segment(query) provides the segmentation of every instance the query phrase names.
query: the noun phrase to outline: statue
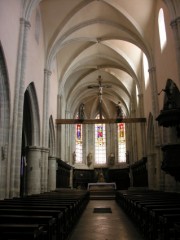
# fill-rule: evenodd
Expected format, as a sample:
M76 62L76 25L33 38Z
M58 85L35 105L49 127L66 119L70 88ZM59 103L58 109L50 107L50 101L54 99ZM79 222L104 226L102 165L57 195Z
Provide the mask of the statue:
M73 164L77 163L76 162L76 152L74 150L73 155Z
M98 175L98 182L105 182L104 175L102 169L101 170Z
M121 103L120 100L116 106L117 112L117 118L123 118L123 112L121 107Z
M112 165L110 166L114 165L115 160L115 156L114 153L111 153L109 157L109 165Z
M166 93L165 94L164 109L162 110L168 110L177 108L177 105L175 100L176 92L176 86L174 82L170 79L167 79L167 81L165 89L163 89L157 94L160 95L162 91Z
M92 163L92 153L90 151L89 154L87 156L87 164L89 167Z
M82 103L79 108L79 119L84 120L84 110L85 108L83 103Z

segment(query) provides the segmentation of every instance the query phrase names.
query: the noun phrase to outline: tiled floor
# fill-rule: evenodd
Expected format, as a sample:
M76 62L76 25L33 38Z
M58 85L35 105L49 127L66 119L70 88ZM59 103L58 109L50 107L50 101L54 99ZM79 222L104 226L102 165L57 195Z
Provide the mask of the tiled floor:
M124 212L120 209L115 200L90 200L85 210L77 224L71 234L69 240L142 240L143 238L137 230L134 225ZM111 208L112 213L93 213L94 208Z

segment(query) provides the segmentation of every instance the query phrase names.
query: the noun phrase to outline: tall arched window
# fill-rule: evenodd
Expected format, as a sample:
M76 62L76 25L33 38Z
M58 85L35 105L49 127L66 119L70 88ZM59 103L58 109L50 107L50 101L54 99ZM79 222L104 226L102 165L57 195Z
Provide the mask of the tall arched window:
M118 160L119 164L121 162L126 162L126 141L125 128L125 124L123 123L118 123Z
M158 19L159 34L160 40L161 52L162 52L166 45L167 41L166 31L164 17L164 13L162 7L159 12Z
M143 52L143 63L144 77L145 85L145 89L147 89L150 83L149 78L149 70L148 72L149 68L148 61L146 56Z
M106 129L105 124L95 124L95 163L98 164L106 164ZM101 116L97 115L96 119L99 119L100 117Z
M82 134L83 136L82 131L83 129L82 124L76 124L75 127L75 137L76 141L75 146L76 159L76 163L82 163L82 154L83 156L82 145L83 138ZM78 113L77 116L76 118L78 118Z

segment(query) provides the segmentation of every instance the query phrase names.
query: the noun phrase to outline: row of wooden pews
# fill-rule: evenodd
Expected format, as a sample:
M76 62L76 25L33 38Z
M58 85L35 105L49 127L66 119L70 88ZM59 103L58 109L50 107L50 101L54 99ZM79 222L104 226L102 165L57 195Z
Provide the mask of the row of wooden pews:
M120 207L122 207L125 211L135 223L145 239L152 240L180 240L180 194L178 193L167 192L148 190L125 190L121 191L116 191L116 200Z
M84 190L60 189L55 191L32 195L21 198L5 199L0 201L0 239L5 240L63 240L67 239L75 224L79 218L86 206L89 200L89 192Z

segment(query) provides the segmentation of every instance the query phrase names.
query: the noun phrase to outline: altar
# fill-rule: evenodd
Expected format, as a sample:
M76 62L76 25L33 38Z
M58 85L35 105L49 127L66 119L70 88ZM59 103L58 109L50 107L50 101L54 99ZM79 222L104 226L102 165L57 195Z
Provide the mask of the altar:
M111 190L110 189L112 190L116 190L116 183L114 182L109 183L103 182L97 182L95 183L88 183L88 190L109 190L107 189Z

